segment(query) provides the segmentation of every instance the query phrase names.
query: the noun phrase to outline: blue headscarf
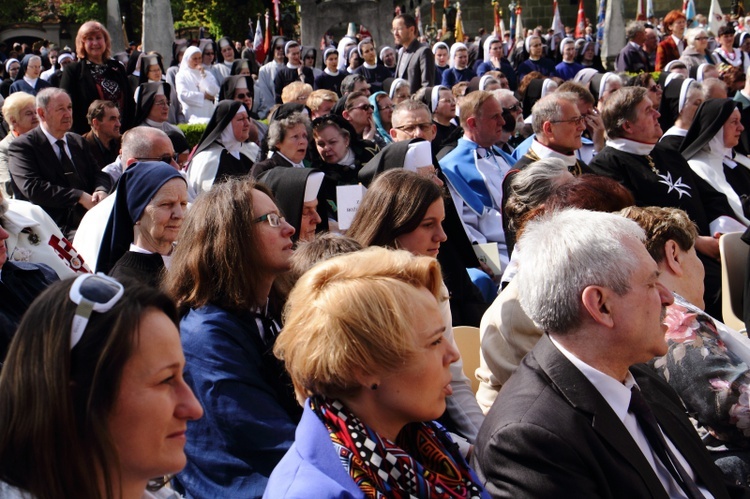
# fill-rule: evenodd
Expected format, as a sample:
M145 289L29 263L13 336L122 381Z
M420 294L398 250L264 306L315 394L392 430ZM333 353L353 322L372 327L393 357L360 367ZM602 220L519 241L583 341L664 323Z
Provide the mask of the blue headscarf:
M137 162L127 168L119 180L116 189L114 206L106 227L99 252L96 271L108 273L114 265L129 249L130 245L134 240L133 226L141 217L146 207L161 188L170 180L176 178L185 179L178 170L172 166L158 161Z
M380 113L380 109L378 105L377 100L378 96L382 95L387 96L386 92L378 91L370 96L368 99L371 105L374 107L373 116L378 134L385 140L386 144L392 143L393 141L388 131L384 128L381 117Z

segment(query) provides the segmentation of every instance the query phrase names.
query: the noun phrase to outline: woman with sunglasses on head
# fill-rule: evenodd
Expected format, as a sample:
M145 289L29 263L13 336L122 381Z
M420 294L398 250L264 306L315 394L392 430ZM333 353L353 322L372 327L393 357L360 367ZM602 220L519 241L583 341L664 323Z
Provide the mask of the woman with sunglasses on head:
M271 351L279 330L278 314L274 313L268 298L275 279L290 269L294 229L281 215L267 188L246 177L218 184L198 198L185 219L179 239L187 243L176 248L164 287L176 300L179 307L186 312L179 325L187 362L186 377L205 409L205 418L188 425L188 465L176 480L189 498L260 497L271 471L291 445L301 409L295 400L288 377Z
M185 362L180 344L175 306L168 297L156 289L135 283L126 283L127 289L113 279L100 275L86 274L75 279L55 283L37 298L23 319L12 343L0 377L0 494L4 498L56 499L65 497L91 499L129 499L178 498L174 491L164 488L154 491L152 479L176 473L185 466L186 422L202 417L202 408L183 378Z
M411 171L403 169L389 170L377 176L364 196L347 235L364 246L382 246L406 250L415 255L436 258L440 251L441 244L448 240L442 226L446 215L441 181L435 175L433 165L431 178L425 178L425 172L418 173L419 167ZM464 374L461 359L458 355L451 362L451 375L450 384L453 395L448 398L446 426L457 432L470 443L474 442L484 418L472 391L469 381ZM445 340L455 346L452 328L452 317L448 289L442 281L438 284L440 288L439 310L446 328L444 332Z
M370 248L363 251L335 257L316 265L302 276L291 293L285 311L288 326L276 342L275 353L285 361L304 411L293 446L273 473L264 497L360 498L370 497L479 498L489 497L443 427L436 422L451 395L449 365L459 357L456 347L444 338L445 324L438 311L442 295L439 265L432 259L379 248Z

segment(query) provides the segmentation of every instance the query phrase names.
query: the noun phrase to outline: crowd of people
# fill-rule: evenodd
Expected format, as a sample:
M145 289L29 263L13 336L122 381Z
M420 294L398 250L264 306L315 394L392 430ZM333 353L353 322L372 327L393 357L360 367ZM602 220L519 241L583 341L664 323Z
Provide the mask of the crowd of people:
M164 53L115 51L105 26L93 20L81 25L72 51L48 45L36 53L15 47L3 64L0 158L0 498L399 497L750 497L750 341L722 323L719 236L750 230L750 27L726 23L716 33L687 23L683 13L672 10L658 25L632 21L612 72L604 69L595 40L533 30L521 41L493 35L430 46L422 42L414 16L399 13L392 21L393 42L349 35L318 49L276 36L264 64L257 62L250 40L195 40L175 47L169 68ZM480 363L468 373L453 331L458 325L479 328ZM206 124L198 143L190 144L179 124ZM468 377L480 380L476 394Z

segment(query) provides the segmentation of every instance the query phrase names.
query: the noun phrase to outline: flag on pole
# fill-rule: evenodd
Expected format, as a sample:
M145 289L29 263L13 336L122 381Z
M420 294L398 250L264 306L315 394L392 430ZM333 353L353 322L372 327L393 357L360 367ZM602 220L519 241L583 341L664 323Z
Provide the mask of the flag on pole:
M508 51L512 51L515 45L516 25L515 4L511 3L509 6L510 10L509 21L509 32L511 40L511 46Z
M696 11L695 7L694 0L688 0L687 4L686 9L684 12L685 15L687 20L687 26L690 27L691 22L695 19L696 15Z
M646 11L645 0L637 0L637 10L635 19L638 21L645 21L646 19Z
M264 57L268 54L271 49L271 43L272 39L270 27L270 19L269 12L267 9L265 12L265 35L263 49Z
M516 40L524 40L524 29L522 19L522 9L520 5L516 9L516 17L515 36Z
M599 5L599 11L597 25L597 34L596 38L597 40L597 52L599 51L603 42L604 38L604 33L606 13L606 0L600 0Z
M444 36L448 31L447 17L445 11L442 16L442 32Z
M456 4L457 11L456 12L456 19L454 31L454 36L456 41L463 43L465 37L460 6L459 1Z
M711 4L708 18L709 24L709 29L715 36L718 35L718 30L723 24L724 26L723 14L720 6L718 0L712 0Z
M279 35L283 36L283 33L280 22L280 0L273 0L274 12L274 16L277 32Z
M265 51L263 45L264 38L260 18L260 14L258 16L253 44L253 48L257 62L261 63L265 57Z
M422 24L420 6L417 6L415 10L415 19L417 23L417 32L420 37L424 34Z
M553 35L560 34L563 38L565 35L565 29L563 23L562 23L558 5L557 0L553 0L553 17L551 29L553 30Z
M500 31L500 17L498 7L498 1L493 0L492 5L493 5L494 27L494 36L497 37L501 36Z
M647 6L646 13L647 19L653 18L654 16L654 11L653 0L647 0Z
M583 0L579 0L577 19L575 33L575 39L582 38L585 36L585 25L586 21L584 9L584 4Z

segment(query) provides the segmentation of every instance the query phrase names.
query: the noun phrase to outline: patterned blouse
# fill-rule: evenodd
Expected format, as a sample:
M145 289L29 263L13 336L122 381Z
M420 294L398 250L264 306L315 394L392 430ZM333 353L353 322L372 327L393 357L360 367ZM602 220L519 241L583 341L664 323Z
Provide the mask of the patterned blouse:
M729 329L675 293L675 303L668 307L665 322L668 328L666 333L669 349L665 356L652 360L650 364L677 392L682 399L689 413L711 432L718 439L738 447L750 448L750 367L734 350L730 350L718 332L716 327Z

